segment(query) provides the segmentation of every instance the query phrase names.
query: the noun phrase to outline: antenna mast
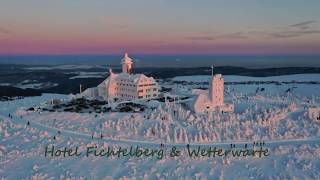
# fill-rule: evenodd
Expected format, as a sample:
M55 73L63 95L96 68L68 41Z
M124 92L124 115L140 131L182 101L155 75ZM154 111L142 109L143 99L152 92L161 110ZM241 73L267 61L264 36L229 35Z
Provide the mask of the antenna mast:
M211 76L213 76L213 72L214 66L212 64L211 69Z

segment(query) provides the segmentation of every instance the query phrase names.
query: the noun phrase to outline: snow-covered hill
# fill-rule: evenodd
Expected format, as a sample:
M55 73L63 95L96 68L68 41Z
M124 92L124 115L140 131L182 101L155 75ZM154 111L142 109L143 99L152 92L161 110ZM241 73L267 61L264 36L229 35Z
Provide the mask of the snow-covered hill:
M121 178L136 179L280 179L316 179L320 177L320 122L317 115L320 102L320 74L300 74L287 76L261 78L238 76L224 76L227 83L225 95L227 101L232 101L235 105L235 112L226 114L215 113L203 114L195 114L185 105L194 98L191 89L200 88L207 88L207 81L210 76L198 76L176 77L168 81L159 80L160 85L169 89L167 93L176 96L190 97L182 101L152 103L155 108L151 108L139 113L127 113L117 112L97 113L53 112L40 110L51 105L47 103L53 98L68 100L69 96L56 94L45 94L41 96L0 102L0 177L6 179L117 179ZM270 156L262 158L250 157L205 157L191 158L185 155L186 151L182 151L183 155L175 158L167 156L160 160L155 157L124 157L120 158L92 157L44 157L44 150L47 145L54 145L58 147L79 147L84 148L91 145L97 145L101 147L117 146L126 147L137 145L146 148L161 148L160 144L164 144L164 148L168 150L174 146L181 148L188 144L195 148L199 146L204 147L209 147L213 146L227 148L233 143L241 147L262 141L266 143L265 147L270 149ZM278 83L260 83L274 81ZM35 109L27 111L31 106Z

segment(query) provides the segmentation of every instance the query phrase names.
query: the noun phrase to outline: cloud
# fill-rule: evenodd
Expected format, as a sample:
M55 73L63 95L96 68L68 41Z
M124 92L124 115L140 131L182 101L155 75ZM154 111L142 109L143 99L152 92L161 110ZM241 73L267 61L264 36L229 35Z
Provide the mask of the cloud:
M224 34L218 37L220 38L224 38L237 39L247 38L248 37L244 34L246 33L240 32L234 32L236 33L232 33Z
M320 34L320 30L314 28L310 25L315 23L317 22L313 20L311 21L306 21L294 24L288 26L283 28L283 30L273 31L269 32L265 31L259 31L260 36L261 35L264 35L268 37L277 38L292 38L304 36L314 34Z
M11 31L4 28L1 28L0 26L0 33L3 34L10 34L11 32Z
M248 37L244 34L246 33L240 32L236 32L232 33L227 33L214 36L206 35L192 36L186 37L186 39L196 41L211 41L219 39L241 39L246 38Z
M208 34L202 35L198 35L186 37L186 39L194 41L212 41L220 39L241 39L262 37L269 38L294 38L309 35L316 34L320 34L320 30L311 25L313 25L318 21L311 20L309 21L300 22L298 23L285 26L280 29L276 29L268 31L266 30L256 30L244 32L240 31L239 32L227 33L215 35L206 35Z
M269 33L270 36L277 38L293 38L302 36L306 35L315 34L319 34L320 32L320 30L312 28L311 25L317 22L313 20L309 20L311 21L306 21L290 25L287 28L287 30L277 32Z
M270 36L277 38L291 38L298 37L306 35L315 34L320 34L320 30L305 30L301 31L285 31L279 32L269 33Z
M311 21L306 21L294 24L290 25L290 27L299 27L300 29L300 27L304 28L309 27L310 24L313 24L317 22L313 20L309 20Z
M186 37L186 39L196 41L211 41L217 39L212 36L189 36L191 37Z

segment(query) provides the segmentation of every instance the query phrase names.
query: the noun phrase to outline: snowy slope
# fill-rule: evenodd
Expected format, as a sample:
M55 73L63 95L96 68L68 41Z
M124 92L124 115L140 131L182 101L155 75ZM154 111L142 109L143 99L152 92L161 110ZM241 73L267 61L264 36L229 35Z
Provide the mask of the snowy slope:
M39 97L31 97L10 101L0 101L0 177L6 179L117 179L121 178L136 179L275 179L316 179L320 177L320 122L308 115L309 108L320 107L320 84L283 84L279 85L271 84L235 84L226 86L226 99L235 103L236 109L235 113L225 114L217 114L197 115L187 109L183 103L164 103L153 110L147 110L141 113L122 113L118 112L96 113L51 112L38 110L32 111L26 111L29 107L40 108L51 106L45 103L53 98L68 100L69 96L56 94L45 94ZM49 145L85 148L96 143L99 147L118 146L125 147L138 145L145 148L159 149L162 142L167 152L175 145L182 150L182 156L174 158L167 156L160 160L155 157L125 157L119 158L93 157L44 157L44 148ZM191 158L186 155L185 146L189 142L194 149L198 146L207 148L212 146L224 148L230 147L230 143L243 147L259 141L264 141L271 152L270 156L265 158L247 157L238 158L234 157L211 157ZM192 82L200 82L209 76L176 77L170 82L162 81L160 85L175 89L167 93L179 96L188 96L192 97L191 89L203 86ZM226 82L260 81L320 81L320 75L312 75L311 74L261 78L230 76L225 77ZM192 84L182 85L171 82L189 80ZM288 94L288 88L292 88ZM8 117L9 113L13 118Z

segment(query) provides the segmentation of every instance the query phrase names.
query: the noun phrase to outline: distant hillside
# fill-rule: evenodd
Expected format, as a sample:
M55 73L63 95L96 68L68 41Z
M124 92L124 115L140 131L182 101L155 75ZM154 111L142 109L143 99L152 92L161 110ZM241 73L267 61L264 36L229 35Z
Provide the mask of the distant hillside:
M252 69L240 67L226 66L222 66L218 67L215 67L214 70L215 73L220 73L224 75L236 75L249 76L258 77L277 76L281 75L300 74L307 74L320 73L320 68L316 67L294 67L278 68L256 69ZM196 68L139 68L135 69L135 72L140 73L145 73L152 76L156 78L171 78L177 76L203 75L211 74L211 69L208 67L200 67Z
M44 68L37 66L26 65L2 64L0 67L0 86L3 85L2 89L0 89L0 96L27 96L38 95L41 93L60 93L64 94L77 93L79 92L79 85L81 84L84 89L97 86L99 84L108 76L108 67L98 68L95 66L90 67L73 65L74 68L60 69L51 68L51 66ZM214 68L215 73L220 73L224 75L237 75L257 77L277 76L281 75L300 74L320 74L320 67L294 67L272 68L258 69L230 66L219 66ZM161 79L172 78L178 76L205 75L210 75L211 71L210 67L179 68L167 68L143 67L145 68L134 67L134 73L143 73L147 75L152 76L157 79ZM4 86L8 86L22 87L26 84L33 84L47 84L37 90L29 89L24 89L5 87ZM97 78L74 78L73 77L78 76L80 71L81 74L88 73L100 72L101 76ZM119 66L112 69L117 73L121 71ZM25 86L29 88L33 86Z
M24 96L22 97L31 96L40 96L42 93L37 90L31 89L23 89L15 87L4 86L0 86L0 97L15 97Z

